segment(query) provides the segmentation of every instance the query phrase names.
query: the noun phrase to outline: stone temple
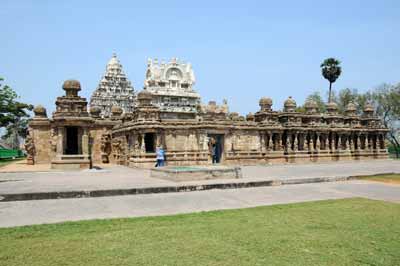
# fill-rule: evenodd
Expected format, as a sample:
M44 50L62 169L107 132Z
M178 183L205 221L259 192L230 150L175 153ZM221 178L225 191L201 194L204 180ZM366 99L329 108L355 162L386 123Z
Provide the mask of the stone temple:
M157 106L160 110L161 119L193 119L196 117L197 109L200 103L200 95L194 90L195 78L194 73L190 64L179 63L175 57L168 64L163 61L159 64L157 59L153 60L149 59L146 73L146 77L144 89L152 94L152 103Z
M117 58L116 54L114 54L108 63L106 69L106 71L101 80L98 86L95 91L94 91L90 100L90 107L100 108L101 111L100 114L101 117L111 117L111 110L112 106L118 106L122 108L123 112L129 113L133 111L134 107L134 100L135 96L133 87L124 72L122 66Z
M311 162L387 158L388 153L385 144L385 137L388 130L374 114L374 107L367 103L362 114L357 114L355 105L351 102L347 107L345 114L339 114L336 103L327 103L327 113L319 113L315 102L311 101L305 102L305 112L296 112L297 103L291 96L285 101L282 111L274 111L272 98L262 97L259 101L259 107L254 114L243 116L229 110L228 103L224 100L220 106L214 101L202 105L200 97L194 88L195 78L191 65L173 59L168 63L149 60L147 69L144 89L133 98L133 90L127 80L117 59L114 55L107 67L105 82L99 85L101 93L94 93L88 111L86 99L79 96L81 85L77 80L66 80L62 87L66 93L57 99L55 112L48 118L45 107L37 106L34 110L35 116L29 124L29 135L26 141L29 164L51 163L53 168L73 169L88 168L93 164L110 163L136 167L153 167L155 162L155 150L157 145L163 145L166 152L166 165L208 165L212 163L211 146L215 144L218 162L224 164L256 164L282 162ZM124 101L112 101L109 97L121 87L128 88ZM119 83L114 80L115 76L121 78Z

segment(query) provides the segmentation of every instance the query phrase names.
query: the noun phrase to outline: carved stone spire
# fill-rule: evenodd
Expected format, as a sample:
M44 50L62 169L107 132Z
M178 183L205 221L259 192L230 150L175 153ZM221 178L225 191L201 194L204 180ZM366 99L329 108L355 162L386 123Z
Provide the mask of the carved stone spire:
M90 107L99 107L101 111L100 117L111 117L111 107L116 106L121 107L124 113L132 112L134 107L135 101L135 95L134 90L130 82L124 73L123 68L115 53L109 61L106 67L106 71L101 80L98 86L95 91L94 91L90 100Z

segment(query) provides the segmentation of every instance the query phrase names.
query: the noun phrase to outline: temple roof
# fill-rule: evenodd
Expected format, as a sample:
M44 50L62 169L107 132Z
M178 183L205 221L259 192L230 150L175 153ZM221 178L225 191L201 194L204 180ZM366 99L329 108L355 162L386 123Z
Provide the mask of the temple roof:
M111 117L111 107L116 106L121 107L125 113L132 112L135 104L135 96L134 89L131 84L124 72L123 67L116 55L115 52L107 64L105 73L100 80L99 84L95 91L94 91L90 100L90 107L99 107L101 110L101 117Z

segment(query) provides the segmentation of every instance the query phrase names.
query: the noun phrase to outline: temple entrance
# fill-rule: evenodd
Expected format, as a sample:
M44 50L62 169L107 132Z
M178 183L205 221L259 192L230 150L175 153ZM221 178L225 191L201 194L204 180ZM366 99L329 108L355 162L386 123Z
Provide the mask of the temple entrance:
M66 127L66 141L65 154L70 155L72 155L79 154L78 135L78 127Z
M213 157L213 163L220 163L222 159L223 152L224 146L224 135L222 134L208 134L209 142L209 146L210 152Z
M145 133L144 139L145 143L145 149L146 153L154 153L155 151L155 133Z

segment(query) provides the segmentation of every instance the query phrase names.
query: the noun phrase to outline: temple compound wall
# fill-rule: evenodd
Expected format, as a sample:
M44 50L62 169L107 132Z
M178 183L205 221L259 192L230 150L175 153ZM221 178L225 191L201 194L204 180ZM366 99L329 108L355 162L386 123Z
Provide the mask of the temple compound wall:
M320 114L316 112L316 103L311 101L306 104L306 113L295 112L296 104L292 98L286 100L283 112L271 111L272 100L268 98L261 98L260 103L260 110L256 113L242 117L235 113L221 113L222 108L215 110L211 102L211 108L205 109L206 113L199 112L197 119L187 120L163 120L159 118L159 110L151 104L151 94L143 90L138 96L138 105L133 120L123 122L112 129L112 139L119 139L126 144L123 155L126 160L119 163L131 166L145 166L150 167L154 165L155 149L156 145L162 145L166 152L166 161L168 165L202 165L211 164L211 145L216 144L220 163L228 164L246 164L294 162L308 162L386 158L385 137L387 131L373 114L373 106L367 105L362 116L357 116L354 104L347 106L346 116L338 115L336 104L331 103L327 105L328 113ZM147 118L140 119L145 113Z
M162 146L166 152L166 165L205 165L212 164L212 153L217 163L228 164L250 164L312 162L387 158L387 151L385 145L385 137L388 130L374 114L374 107L370 104L366 104L362 114L357 114L357 107L352 103L348 104L344 115L338 113L337 105L333 102L326 104L327 113L318 113L316 102L310 101L305 102L305 112L297 112L295 100L290 97L285 101L282 111L273 111L271 98L262 97L259 102L259 109L255 114L250 113L245 117L230 111L226 99L219 106L214 100L205 105L201 104L200 97L193 89L195 80L190 64L180 64L174 58L169 64L149 60L144 89L136 95L130 109L123 109L125 102L110 107L110 114L105 115L100 94L96 94L98 105L94 105L88 110L86 99L78 96L81 86L77 80L68 80L62 85L66 95L56 98L56 110L49 119L45 107L37 106L34 110L35 116L29 124L29 135L26 141L26 147L28 154L28 164L51 163L52 168L73 169L89 168L93 165L104 163L117 164L135 167L153 167L156 160L156 146Z

